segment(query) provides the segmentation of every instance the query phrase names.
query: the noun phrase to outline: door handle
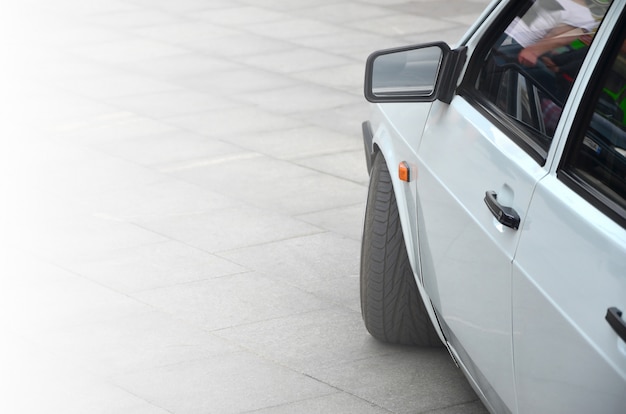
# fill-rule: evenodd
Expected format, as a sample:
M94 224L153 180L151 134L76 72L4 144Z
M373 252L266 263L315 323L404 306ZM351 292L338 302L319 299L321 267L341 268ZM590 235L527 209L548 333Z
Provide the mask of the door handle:
M606 317L605 318L609 324L622 340L626 342L626 322L622 317L622 311L615 307L610 307L607 311Z
M519 215L510 207L502 206L497 200L497 193L493 191L487 191L484 200L492 214L493 214L500 223L515 230L519 229L520 221L521 221Z

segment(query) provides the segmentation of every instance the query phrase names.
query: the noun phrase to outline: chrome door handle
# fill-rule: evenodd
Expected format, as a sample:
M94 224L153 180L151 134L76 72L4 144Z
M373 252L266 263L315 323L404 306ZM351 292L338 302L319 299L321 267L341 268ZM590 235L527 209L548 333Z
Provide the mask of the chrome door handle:
M607 311L606 317L605 318L609 324L622 340L626 342L626 322L622 317L622 311L615 307L610 307Z
M519 215L510 207L502 206L497 200L497 196L496 192L492 191L487 191L484 200L492 214L493 214L500 223L515 230L519 229L520 221L521 221Z

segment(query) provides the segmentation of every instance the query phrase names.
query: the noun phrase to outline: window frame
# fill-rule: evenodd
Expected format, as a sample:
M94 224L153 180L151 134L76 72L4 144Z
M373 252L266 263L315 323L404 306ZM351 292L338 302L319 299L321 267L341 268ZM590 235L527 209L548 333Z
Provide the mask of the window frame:
M611 31L603 47L599 58L588 81L585 85L579 107L586 108L594 108L594 110L577 112L574 116L556 172L557 178L573 191L622 227L626 228L626 209L613 200L589 180L574 171L574 159L582 147L594 114L596 105L602 93L605 82L604 74L611 69L620 50L619 44L626 39L626 11L621 10L619 17L610 29Z
M541 138L537 138L536 132L530 126L526 127L512 119L509 115L475 87L485 60L493 46L516 16L522 15L531 7L534 2L529 0L509 2L478 42L470 58L463 78L457 89L457 94L461 96L534 160L540 167L545 167L551 150L555 147L558 140L555 134L552 138L546 149L540 144ZM575 86L574 84L563 104L564 111L568 103L572 98ZM563 123L565 112L559 120L559 124ZM541 90L534 84L533 87Z

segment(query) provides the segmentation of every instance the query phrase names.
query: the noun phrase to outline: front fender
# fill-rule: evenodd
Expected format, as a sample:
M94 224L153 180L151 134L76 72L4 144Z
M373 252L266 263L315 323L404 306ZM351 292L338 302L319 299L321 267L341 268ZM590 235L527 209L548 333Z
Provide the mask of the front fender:
M416 195L417 191L417 151L432 103L411 103L391 104L378 104L372 106L371 120L363 125L364 142L368 171L370 171L373 159L377 152L381 153L385 159L390 172L399 212L402 229L404 236L410 262L415 275L420 275L418 236ZM412 176L409 182L401 181L397 173L400 162L407 162L412 172Z
M374 105L370 121L363 124L364 143L366 160L369 172L374 158L378 153L383 156L388 166L397 203L400 220L409 259L418 288L437 333L444 344L447 342L440 327L431 301L424 288L422 280L422 268L420 258L420 251L418 218L417 187L419 173L418 169L417 154L423 130L432 104L428 103L409 104L405 103L399 106L395 104L382 104ZM411 170L411 178L408 182L402 181L397 173L400 162L407 162ZM398 131L410 131L402 134Z

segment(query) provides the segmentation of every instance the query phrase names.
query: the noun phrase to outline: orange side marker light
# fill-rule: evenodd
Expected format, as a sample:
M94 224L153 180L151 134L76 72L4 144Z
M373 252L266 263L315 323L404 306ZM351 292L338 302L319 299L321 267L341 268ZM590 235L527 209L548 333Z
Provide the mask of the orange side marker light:
M399 165L399 177L401 181L410 182L411 177L410 168L409 164L405 161L402 161Z

